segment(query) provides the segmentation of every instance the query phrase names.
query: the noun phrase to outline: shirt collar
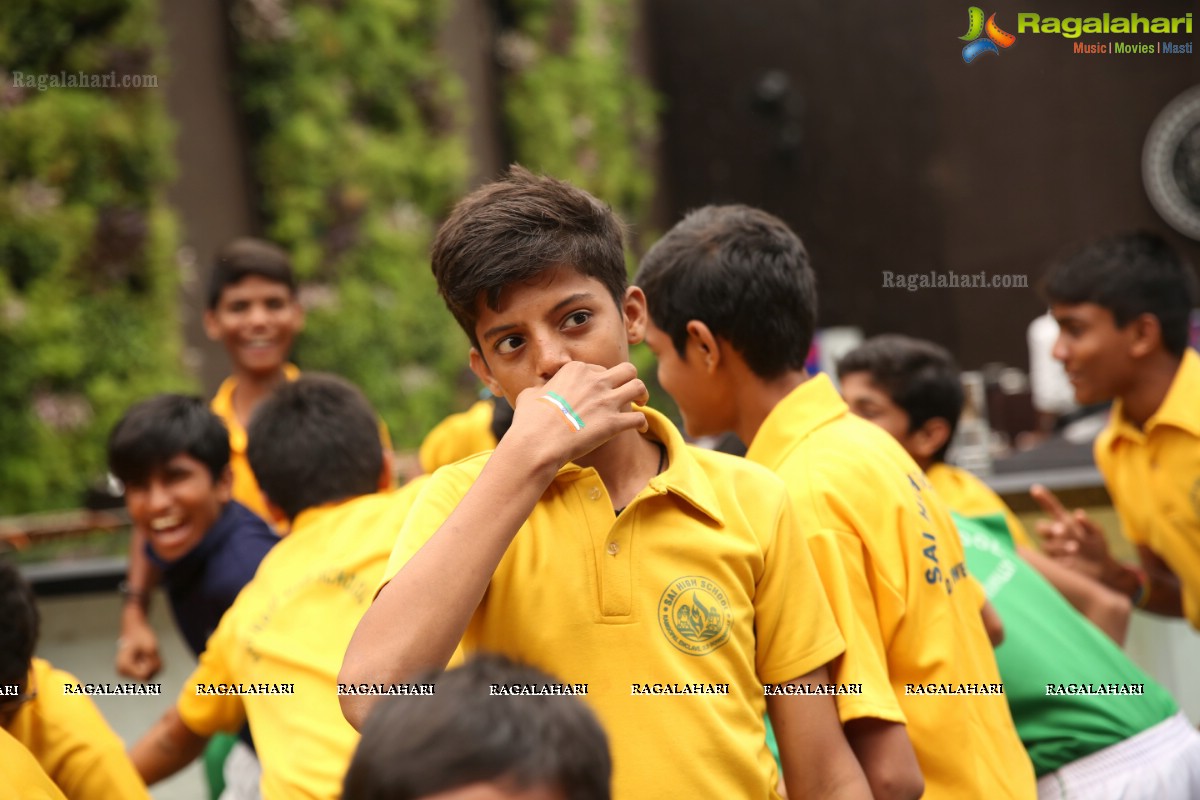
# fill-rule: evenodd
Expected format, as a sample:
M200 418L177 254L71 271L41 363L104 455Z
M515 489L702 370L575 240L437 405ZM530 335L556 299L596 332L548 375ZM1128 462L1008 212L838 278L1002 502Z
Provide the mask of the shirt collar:
M717 492L708 475L691 452L692 447L687 444L673 423L662 414L649 407L636 407L646 415L649 427L647 437L662 443L666 448L668 462L665 470L648 482L648 489L659 495L674 494L723 527L724 519ZM573 463L569 463L559 470L556 479L572 476L585 469Z
M827 423L848 413L848 407L826 374L820 373L797 386L774 407L764 420L748 449L746 458L774 470L778 468L791 450L812 432Z
M237 452L244 452L246 447L247 434L233 410L233 395L238 383L236 376L230 375L220 385L210 404L211 410L223 419L229 432L231 443L231 449ZM293 364L287 363L283 368L286 380L290 382L296 380L300 374L299 368Z
M1197 404L1200 393L1200 354L1189 347L1185 352L1163 402L1140 430L1124 416L1122 402L1118 399L1113 404L1110 423L1113 433L1108 446L1113 446L1118 439L1124 438L1141 442L1155 427L1168 426L1179 428L1200 439L1200 408Z

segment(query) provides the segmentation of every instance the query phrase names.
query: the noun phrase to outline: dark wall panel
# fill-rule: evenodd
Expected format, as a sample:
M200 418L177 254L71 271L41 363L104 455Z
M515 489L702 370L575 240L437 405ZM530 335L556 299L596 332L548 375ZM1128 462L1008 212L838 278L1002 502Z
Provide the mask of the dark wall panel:
M869 334L895 330L947 343L969 368L993 360L1025 364L1024 329L1042 307L1033 289L950 289L910 292L882 287L882 272L1026 273L1034 285L1048 260L1068 245L1108 232L1143 227L1165 232L1196 261L1200 248L1170 231L1147 202L1140 178L1141 147L1149 124L1167 102L1200 79L1198 56L1092 56L1072 54L1069 39L1021 34L1011 49L964 64L958 38L967 30L967 8L939 3L898 4L764 0L749 4L722 1L648 0L657 85L666 97L663 143L665 187L672 218L704 202L746 202L776 212L794 226L809 245L820 280L823 325L858 324ZM1097 14L1094 3L1041 3L1039 13L1063 16ZM1192 3L1163 0L1135 10L1145 15L1180 15L1195 10ZM1000 27L1016 33L1016 10L999 9Z

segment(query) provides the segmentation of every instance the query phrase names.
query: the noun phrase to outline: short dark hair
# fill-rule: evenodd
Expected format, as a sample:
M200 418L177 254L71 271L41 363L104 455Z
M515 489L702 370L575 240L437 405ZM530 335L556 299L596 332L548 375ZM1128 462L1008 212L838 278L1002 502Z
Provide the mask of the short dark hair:
M885 334L869 339L845 355L837 364L839 380L852 373L866 372L874 384L909 416L909 433L918 429L931 419L943 418L949 423L951 436L933 457L935 462L944 461L965 402L959 367L946 349L932 342L896 334Z
M1150 313L1159 320L1164 348L1175 357L1182 357L1188 345L1190 314L1197 301L1197 280L1193 268L1160 236L1145 231L1111 236L1095 241L1055 264L1044 279L1043 292L1051 304L1093 303L1110 311L1117 326L1124 326L1143 313Z
M247 458L264 494L291 519L308 508L376 492L383 465L383 455L376 415L370 404L357 387L338 376L307 372L295 381L282 383L255 411L248 428Z
M232 241L220 250L216 258L209 285L207 304L209 310L215 309L218 305L224 290L250 276L256 276L287 286L293 297L297 291L297 283L289 256L282 248L268 241L243 236Z
M200 397L175 394L161 394L131 406L110 432L107 451L109 471L125 484L136 485L144 483L154 471L161 468L172 458L182 453L192 457L204 464L215 482L221 477L230 461L230 448L227 428L221 420Z
M707 206L689 213L646 253L633 282L646 292L649 314L655 325L669 335L680 356L685 356L688 322L694 319L705 323L714 334L728 340L756 375L767 380L790 370L803 370L816 325L816 281L805 247L797 235L780 219L763 211L743 205Z
M38 641L40 629L40 617L33 591L14 563L0 560L0 618L3 622L0 626L0 685L24 685Z
M496 309L502 289L513 284L529 280L552 266L568 266L604 284L620 309L627 283L622 224L612 209L585 191L557 179L536 175L514 164L502 178L477 189L459 201L437 233L431 252L431 265L441 296L473 345L477 347L478 300L482 294L489 308Z
M361 741L348 769L343 796L348 800L413 800L479 782L499 782L523 789L547 785L561 789L567 800L609 800L612 763L605 733L592 712L573 696L488 695L491 684L547 684L555 681L535 668L515 664L500 656L482 656L439 676L422 678L420 682L437 682L433 696L390 696L377 704L364 725Z

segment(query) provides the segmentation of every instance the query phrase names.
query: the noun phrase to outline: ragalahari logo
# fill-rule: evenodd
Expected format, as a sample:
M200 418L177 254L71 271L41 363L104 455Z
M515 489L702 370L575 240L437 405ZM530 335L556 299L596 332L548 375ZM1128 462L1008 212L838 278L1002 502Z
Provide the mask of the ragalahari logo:
M958 38L969 43L962 50L963 61L968 64L984 53L999 54L1001 48L1007 49L1015 43L1016 37L1004 31L996 24L994 13L984 21L984 14L981 8L972 6L968 11L969 28L967 34ZM980 38L982 34L986 34L986 38Z

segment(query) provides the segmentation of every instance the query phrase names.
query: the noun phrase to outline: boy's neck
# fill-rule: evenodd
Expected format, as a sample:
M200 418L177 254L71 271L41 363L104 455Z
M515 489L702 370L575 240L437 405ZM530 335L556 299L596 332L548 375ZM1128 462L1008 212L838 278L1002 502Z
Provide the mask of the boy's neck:
M231 398L234 413L244 427L259 403L269 395L278 386L286 380L287 374L283 366L272 372L264 373L235 370L234 376L236 381Z
M738 374L735 381L735 422L733 430L744 443L750 445L766 418L777 405L796 388L808 380L809 376L802 370L789 370L777 378L765 380L754 373L739 358L735 368Z
M624 508L648 483L658 472L658 468L664 453L655 442L636 430L626 430L587 455L574 461L578 465L595 469L604 483L615 508Z
M1156 413L1164 402L1181 364L1182 359L1163 350L1147 359L1138 371L1136 380L1130 382L1128 389L1120 393L1123 416L1138 428L1142 428L1148 419Z

